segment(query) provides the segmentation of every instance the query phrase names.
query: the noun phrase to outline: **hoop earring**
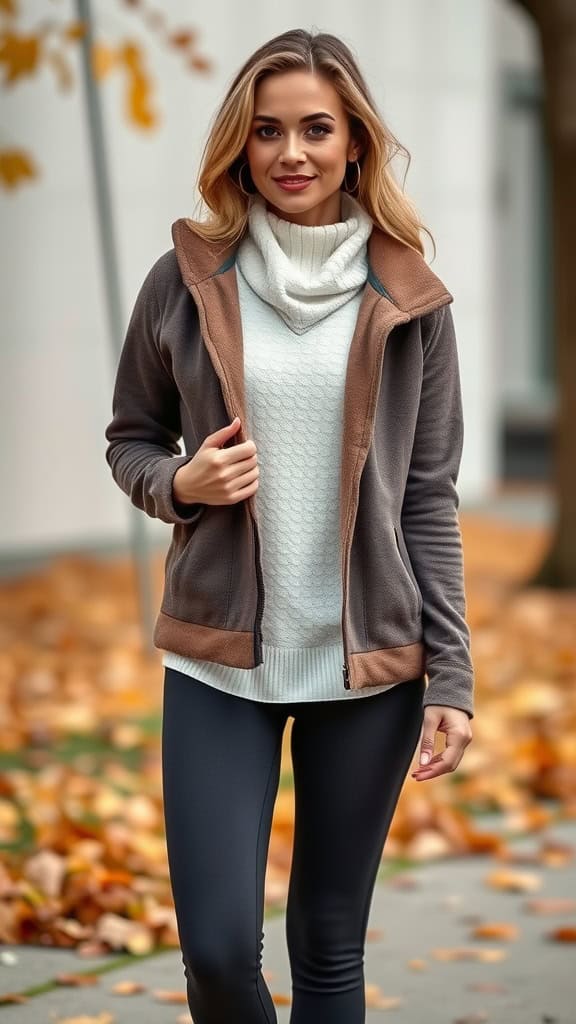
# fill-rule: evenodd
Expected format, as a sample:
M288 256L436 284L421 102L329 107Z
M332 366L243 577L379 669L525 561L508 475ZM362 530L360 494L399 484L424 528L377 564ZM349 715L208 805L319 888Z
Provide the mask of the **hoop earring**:
M357 190L359 186L361 174L361 170L359 161L357 159L355 162L357 166L357 180L355 185L351 189L348 185L347 178L348 167L346 171L344 178L344 190L349 193L351 193Z
M242 173L247 166L248 168L248 163L246 160L241 166L238 175L238 185L243 194L250 197L255 193L252 192L247 192L244 188L242 184Z

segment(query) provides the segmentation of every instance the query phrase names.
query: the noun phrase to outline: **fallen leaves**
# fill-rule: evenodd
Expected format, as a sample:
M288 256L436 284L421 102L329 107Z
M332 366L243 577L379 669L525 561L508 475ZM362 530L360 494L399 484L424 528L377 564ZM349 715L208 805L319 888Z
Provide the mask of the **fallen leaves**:
M150 657L139 630L135 570L128 559L98 560L78 555L56 559L41 571L0 583L0 725L4 742L0 763L0 841L5 845L0 870L0 942L75 948L83 958L121 949L142 955L160 946L179 947L166 855L160 771L160 712L163 675L158 651ZM401 857L420 863L444 857L490 854L497 863L484 883L503 892L535 896L542 886L538 870L519 870L522 864L562 869L575 856L572 848L545 837L530 856L517 852L505 837L482 829L477 810L503 810L511 835L520 832L544 833L553 821L553 812L541 802L542 793L554 798L558 815L576 813L572 784L576 765L573 737L576 720L575 661L571 655L576 617L575 595L517 591L515 587L543 545L542 531L519 531L463 518L469 612L475 644L477 714L473 722L474 738L455 774L422 786L407 777L387 838L383 860ZM265 887L266 906L285 905L294 836L294 795L291 785L290 728L287 724L282 750L282 785L275 804ZM479 939L507 938L506 922L477 922ZM555 913L554 904L532 900L526 907L531 913ZM163 557L153 563L158 598L163 584ZM549 934L570 943L572 920ZM409 876L398 876L389 884L408 889L415 884ZM575 914L574 903L565 902L562 913ZM416 957L411 970L425 969ZM474 955L491 956L485 947Z

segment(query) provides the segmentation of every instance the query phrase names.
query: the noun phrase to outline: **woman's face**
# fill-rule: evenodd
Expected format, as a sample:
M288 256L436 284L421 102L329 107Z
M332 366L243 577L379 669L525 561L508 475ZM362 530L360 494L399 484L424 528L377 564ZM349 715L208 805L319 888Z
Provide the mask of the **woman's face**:
M266 201L269 209L279 217L305 225L317 225L338 222L341 218L341 186L348 162L358 159L360 148L350 136L348 117L337 91L325 78L305 70L269 73L256 87L254 116L245 148L251 175L255 185ZM277 178L301 175L311 179L304 188L291 190L282 187Z

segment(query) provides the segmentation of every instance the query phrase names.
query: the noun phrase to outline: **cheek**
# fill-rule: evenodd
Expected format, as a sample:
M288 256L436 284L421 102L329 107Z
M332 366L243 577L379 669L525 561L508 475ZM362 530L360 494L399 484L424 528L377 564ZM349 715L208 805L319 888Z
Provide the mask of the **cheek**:
M251 165L256 171L265 168L272 158L272 147L266 147L253 140L246 144L245 149L246 153Z
M335 169L345 168L346 162L346 149L339 140L328 140L318 147L316 156L317 162L323 166L329 167Z

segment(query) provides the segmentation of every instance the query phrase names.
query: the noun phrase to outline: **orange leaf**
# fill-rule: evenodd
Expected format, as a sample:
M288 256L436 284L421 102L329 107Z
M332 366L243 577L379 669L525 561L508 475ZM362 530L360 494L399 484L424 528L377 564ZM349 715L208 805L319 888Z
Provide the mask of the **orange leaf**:
M483 938L509 940L517 938L519 930L515 925L503 922L495 922L481 924L475 927L471 933L473 938Z
M82 39L86 32L86 27L83 21L75 21L65 27L63 35L66 40L75 41Z
M207 58L194 54L189 58L189 65L192 69L202 73L207 73L211 71L213 66L211 61Z
M548 914L571 913L576 910L576 899L565 897L560 897L554 898L551 897L547 898L543 898L528 900L525 905L526 910L530 912L543 915Z
M30 157L25 152L18 150L5 150L0 152L0 183L7 188L15 188L23 179L37 177L37 169Z
M125 995L131 995L140 993L146 991L146 986L139 982L131 981L128 979L121 981L112 986L111 990L114 994Z
M192 30L183 30L172 33L169 37L168 40L171 45L181 48L186 48L194 42L196 41L197 33Z
M37 69L40 56L40 38L35 35L23 36L10 31L5 31L0 36L0 64L5 64L5 76L3 84L11 84L21 77L32 74Z
M541 878L533 873L529 872L518 872L503 870L497 870L490 873L486 880L489 886L496 889L502 889L514 892L527 891L533 891L541 887Z
M170 1004L176 1004L187 1005L187 996L185 992L173 990L163 990L155 990L151 993L157 1001Z
M73 987L86 987L96 985L100 983L100 979L98 975L84 974L63 973L56 975L54 980L58 985Z
M365 984L365 999L367 1008L375 1008L382 1009L395 1008L403 1003L402 997L388 997L384 996L379 986L374 984Z
M576 926L560 926L547 934L548 938L554 941L565 943L572 943L576 942Z
M283 1006L287 1006L291 1005L291 997L287 995L280 993L273 993L272 998L274 1005Z

